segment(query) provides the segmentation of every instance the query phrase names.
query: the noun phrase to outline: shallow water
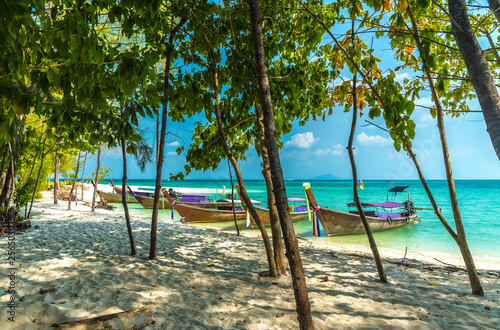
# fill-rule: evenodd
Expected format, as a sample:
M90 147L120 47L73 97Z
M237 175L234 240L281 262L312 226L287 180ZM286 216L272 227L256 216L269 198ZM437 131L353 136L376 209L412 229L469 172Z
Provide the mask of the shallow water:
M463 180L455 182L461 214L469 246L476 260L500 263L500 225L497 214L500 207L500 180ZM417 212L421 219L420 223L381 232L374 233L378 248L399 252L402 256L406 250L414 254L421 254L431 253L460 259L460 252L457 246L433 212L423 210ZM387 200L387 190L395 186L407 186L416 207L432 208L420 181L364 181L364 189L359 191L361 202L382 202ZM312 189L318 203L329 208L347 211L347 204L353 200L352 181L310 181ZM365 235L351 235L327 237L321 228L321 237L313 237L312 222L305 220L294 225L297 235L325 244L331 243L351 246L355 248L370 248ZM446 180L428 181L429 187L444 216L453 228L455 228ZM214 188L231 187L230 183L225 181L204 181L194 180L179 182L164 182L163 186L199 188ZM247 181L245 184L251 198L258 199L265 198L266 194L264 181ZM302 181L286 181L287 196L304 196ZM131 213L150 214L152 210L145 210L138 204L131 204ZM153 180L129 180L130 185L155 185ZM160 221L171 221L171 210L160 211ZM398 195L397 201L401 202L407 199L407 194ZM116 185L120 180L114 180ZM393 194L389 199L394 200ZM176 213L174 218L179 219Z

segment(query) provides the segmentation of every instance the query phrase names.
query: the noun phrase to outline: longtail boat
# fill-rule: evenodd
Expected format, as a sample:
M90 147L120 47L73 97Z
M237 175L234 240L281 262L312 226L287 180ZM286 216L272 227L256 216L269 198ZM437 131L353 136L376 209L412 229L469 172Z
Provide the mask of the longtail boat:
M151 197L154 196L154 190L153 192L147 191L134 191L135 195L147 197ZM111 183L113 190L117 193L115 194L121 195L122 193L122 188L119 186L114 185L113 181L114 180L110 179L110 185ZM134 196L130 191L129 194L130 196Z
M386 201L382 203L361 203L364 213L372 231L373 232L381 231L414 224L420 221L408 191L405 191L409 186L399 186L389 189L388 194L394 192L394 193L408 192L408 198L404 203L399 203ZM310 203L317 214L323 228L328 236L358 234L362 234L366 232L360 217L356 209L348 212L343 212L322 207L316 203L311 187L310 183L304 183L303 187ZM348 203L349 208L355 207L355 203Z
M308 213L307 208L295 207L291 205L290 208L290 213L291 221L294 222L300 221L308 218L309 214ZM270 226L270 212L268 208L266 208L254 205L254 207L260 219L264 226ZM252 228L256 227L257 225L253 218L254 217L250 217L250 224Z
M234 211L232 210L226 210L203 208L195 206L185 204L181 203L174 203L173 207L186 223L193 222L215 222L234 221L234 217L236 216L236 220L246 219L246 212L241 210Z
M234 227L234 220L241 220L246 219L246 212L241 209L238 210L228 209L227 206L222 206L218 209L212 209L199 207L191 205L185 202L175 202L169 194L164 194L173 207L186 223L204 223L225 222L229 222L228 227ZM237 224L242 226L243 221Z
M183 195L175 202L182 204L190 205L202 208L225 208L233 206L230 202L216 202L212 201L207 198L210 195L197 195L191 194L189 195ZM149 209L153 208L154 201L154 197L148 197L139 195L128 187L130 192L132 192L134 196L144 208ZM172 198L169 194L165 189L161 191L164 193L160 195L159 204L159 209L171 209L172 205L167 197Z
M103 200L108 203L121 203L122 201L122 196L121 194L117 194L109 193L99 190L97 190L97 192L101 198ZM128 193L127 203L138 203L138 201L133 195L129 194Z

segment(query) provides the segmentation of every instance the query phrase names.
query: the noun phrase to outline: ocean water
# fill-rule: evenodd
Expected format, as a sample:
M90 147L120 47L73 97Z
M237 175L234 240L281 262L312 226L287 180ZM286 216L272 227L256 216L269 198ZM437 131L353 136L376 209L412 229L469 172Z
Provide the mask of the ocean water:
M475 259L487 263L500 263L500 180L459 180L455 182L459 205L469 247ZM417 212L421 219L420 223L375 233L373 233L379 249L386 249L404 255L405 251L414 256L420 254L424 255L431 254L462 259L458 246L432 211L421 210ZM387 190L395 186L407 186L416 207L427 208L432 207L420 181L369 181L364 181L364 190L358 190L362 202L383 202L387 200ZM352 181L309 181L316 199L319 204L332 209L347 211L347 204L353 200ZM305 220L293 225L297 235L325 244L332 243L358 248L370 248L365 234L327 237L321 228L321 237L313 237L312 222ZM446 220L455 228L447 184L444 180L428 181L429 187ZM230 181L214 181L186 180L181 182L165 181L161 186L195 188L218 188L227 187L226 192L230 192ZM244 183L251 198L267 200L264 180L249 180ZM287 196L304 197L303 181L286 181ZM138 204L130 204L132 213L150 214L152 210L145 210ZM129 185L139 185L154 186L154 180L129 180ZM171 221L171 210L162 210L159 217L161 221ZM409 196L405 193L398 194L397 201L402 202ZM116 185L121 184L120 180L113 179ZM394 201L394 193L389 198Z

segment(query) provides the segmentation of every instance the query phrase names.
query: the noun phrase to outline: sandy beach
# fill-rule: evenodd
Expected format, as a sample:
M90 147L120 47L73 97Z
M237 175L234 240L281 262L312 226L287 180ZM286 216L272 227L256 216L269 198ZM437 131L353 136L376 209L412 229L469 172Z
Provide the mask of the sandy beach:
M291 276L284 276L278 279L258 276L267 266L262 239L244 233L240 238L233 233L185 225L179 222L159 222L158 227L158 259L149 261L150 216L132 216L132 223L138 254L131 257L124 215L117 211L97 210L93 214L81 201L68 212L66 200L54 206L51 192L44 192L44 199L35 202L31 230L16 235L15 289L16 293L15 322L8 321L11 295L7 291L10 284L6 235L0 238L2 253L0 268L0 329L45 329L56 323L74 321L127 311L131 312L85 328L138 329L298 329ZM467 275L463 268L449 267L439 263L432 264L427 260L406 259L403 264L394 255L381 253L389 283L379 283L375 265L369 253L351 250L347 247L324 246L310 241L300 240L314 322L317 329L361 328L366 329L443 329L500 328L500 271L496 266L480 265L479 270L485 297L472 296ZM84 195L87 202L92 198L88 190Z

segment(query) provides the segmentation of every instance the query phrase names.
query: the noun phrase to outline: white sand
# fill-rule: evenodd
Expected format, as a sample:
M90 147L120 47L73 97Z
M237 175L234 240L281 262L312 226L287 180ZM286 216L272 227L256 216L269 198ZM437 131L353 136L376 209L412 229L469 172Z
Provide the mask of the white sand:
M82 319L148 307L151 313L134 313L129 319L114 318L105 324L112 329L140 328L153 329L297 329L294 295L290 275L279 278L259 277L258 273L268 268L261 239L245 235L240 237L213 229L207 229L162 221L158 226L158 259L149 261L150 217L133 216L132 221L138 254L132 257L124 217L120 212L98 210L93 214L88 206L73 206L72 211L67 211L67 202L52 203L52 193L46 193L45 198L34 205L33 229L16 236L16 278L17 302L15 323L8 321L9 277L0 276L0 329L44 329L55 323ZM480 269L480 276L485 293L484 297L472 296L466 272L446 270L443 265L430 265L412 260L402 267L393 256L385 256L384 267L389 280L389 284L379 283L375 265L369 254L338 251L336 247L322 246L301 240L301 249L315 325L319 329L350 328L377 329L415 329L500 328L500 271ZM1 253L0 271L7 276L7 239L5 235L0 238ZM40 288L55 287L57 291L42 295Z

